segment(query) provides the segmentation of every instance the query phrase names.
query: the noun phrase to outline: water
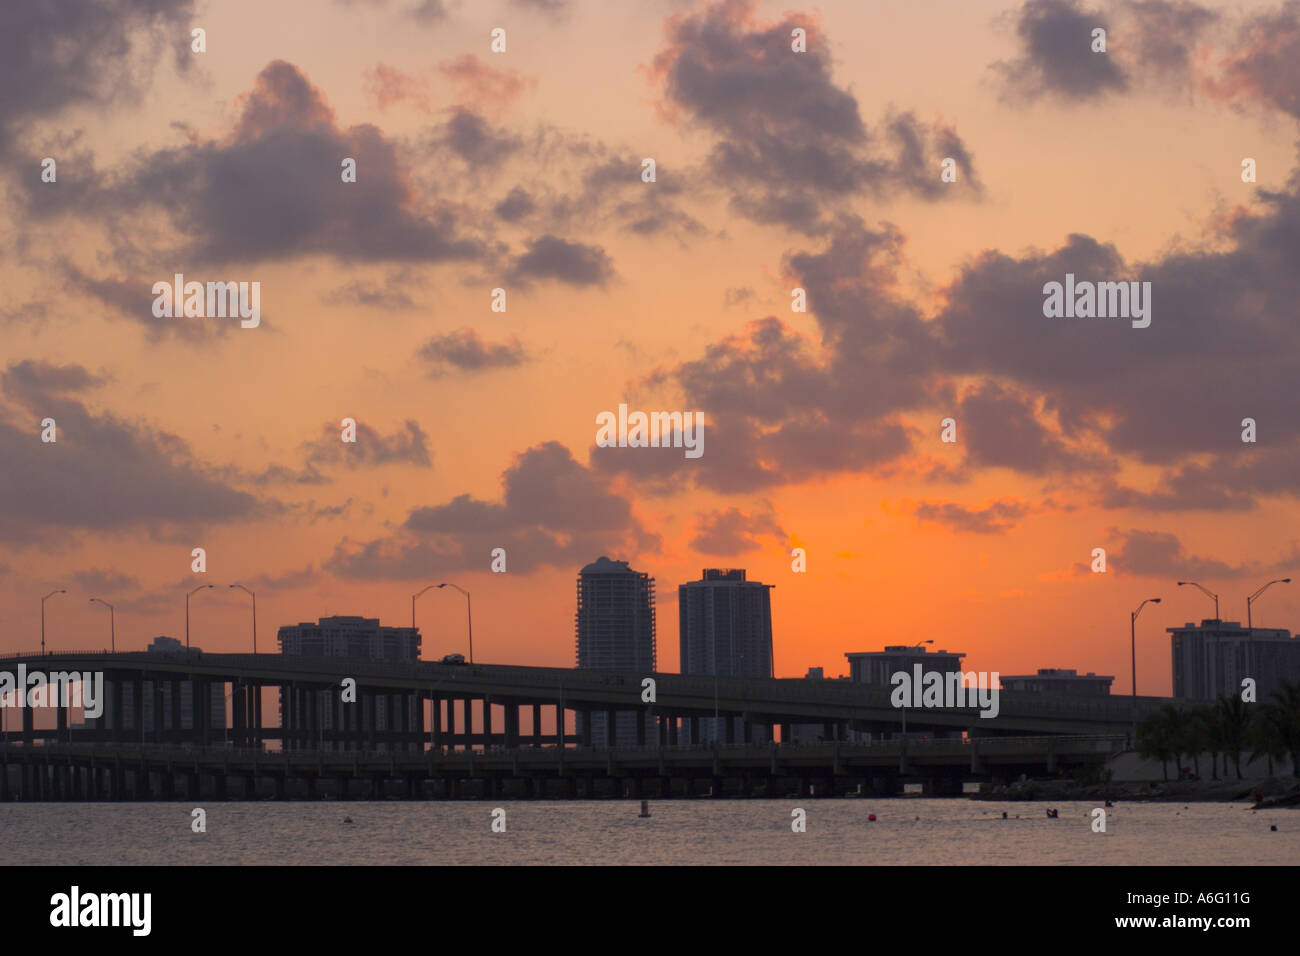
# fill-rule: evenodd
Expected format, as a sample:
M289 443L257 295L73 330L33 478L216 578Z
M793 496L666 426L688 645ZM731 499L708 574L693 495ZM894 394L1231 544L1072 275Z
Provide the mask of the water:
M638 819L639 801L504 802L507 832L491 833L492 802L268 802L207 804L207 833L191 832L191 804L0 804L0 836L6 848L6 862L53 865L466 864L810 864L1293 865L1300 861L1300 811L1280 809L1253 812L1243 804L1120 804L1107 810L1107 834L1091 832L1093 802L1007 803L896 797L892 799L650 801L651 819ZM807 832L791 832L792 808L807 810ZM1046 819L1046 806L1059 808L1059 820Z

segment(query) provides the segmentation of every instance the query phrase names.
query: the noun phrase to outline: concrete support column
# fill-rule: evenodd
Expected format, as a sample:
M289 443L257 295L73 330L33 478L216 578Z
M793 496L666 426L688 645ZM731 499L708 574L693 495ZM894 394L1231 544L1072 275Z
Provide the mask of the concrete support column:
M518 748L520 741L519 727L521 706L517 702L510 700L505 703L505 745L510 748Z
M533 746L539 748L542 744L542 720L541 722L542 706L535 703L532 707L532 724Z
M689 717L689 724L690 742L696 746L701 743L700 726L700 718L696 716Z
M668 742L669 746L678 746L678 721L675 715L668 716Z
M613 708L607 708L606 713L606 723L605 746L613 749L616 745L617 710Z

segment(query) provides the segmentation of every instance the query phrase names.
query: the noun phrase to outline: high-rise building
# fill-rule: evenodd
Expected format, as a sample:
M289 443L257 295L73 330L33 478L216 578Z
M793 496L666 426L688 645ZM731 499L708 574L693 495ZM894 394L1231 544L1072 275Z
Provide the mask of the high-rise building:
M371 730L379 732L417 727L421 702L412 696L405 697L406 714L402 713L403 695L374 695L373 703L359 695L356 702L340 703L338 689L316 690L297 690L282 688L280 692L280 725L288 732L293 732L326 750L346 749L344 742L324 740L326 733L344 725L363 736ZM364 660L413 663L419 660L421 638L417 628L381 626L379 620L355 616L321 617L317 623L308 622L279 627L277 638L281 654L299 657L337 657ZM357 708L353 724L342 710L343 706ZM292 707L288 698L289 694L302 695ZM387 743L376 743L378 750L390 749Z
M705 569L700 580L679 585L679 632L681 672L685 674L768 678L772 676L773 650L770 591L773 586L746 580L745 569ZM725 717L717 728L713 717L699 719L701 743L708 743L716 739L740 742L745 738L741 718L731 718L732 726L728 734ZM765 739L765 730L751 727L750 741Z
M615 561L603 556L581 569L577 579L575 630L577 668L605 668L634 670L647 674L655 671L657 656L654 598L654 578L631 569L626 561ZM637 719L646 721L645 740L653 742L656 738L652 716L629 711L618 713L615 726L615 743L619 745L635 744L637 740ZM590 734L594 746L605 746L608 740L607 714L597 713L591 715ZM578 734L587 733L584 716L579 714Z
M1228 694L1240 694L1245 677L1255 680L1257 700L1264 702L1282 681L1300 682L1300 638L1292 637L1287 629L1244 628L1239 622L1205 619L1199 626L1189 622L1180 627L1170 627L1173 676L1173 697L1207 702Z

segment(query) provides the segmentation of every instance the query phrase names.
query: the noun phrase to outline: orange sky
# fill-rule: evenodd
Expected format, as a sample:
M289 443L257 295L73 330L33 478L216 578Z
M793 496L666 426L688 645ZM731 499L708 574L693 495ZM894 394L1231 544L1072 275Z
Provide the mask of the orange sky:
M843 653L931 639L974 669L1015 673L1056 666L1116 675L1116 692L1129 689L1127 615L1145 597L1165 598L1139 621L1139 690L1170 692L1167 626L1211 616L1210 601L1173 581L1190 576L1221 593L1224 618L1244 618L1244 597L1296 556L1294 491L1260 476L1243 508L1104 503L1106 489L1175 487L1181 469L1243 457L1282 469L1300 439L1285 407L1263 403L1265 383L1288 381L1277 344L1252 332L1270 311L1243 293L1217 319L1241 329L1242 355L1226 355L1180 316L1180 255L1229 256L1255 241L1230 223L1278 215L1265 192L1291 196L1296 122L1269 78L1235 69L1276 4L1244 3L1188 35L1187 63L1156 70L1125 7L1099 9L1125 89L1012 87L998 65L1033 57L1016 25L1038 8L1007 3L635 4L448 3L441 19L412 16L414 1L256 4L231 0L124 27L134 50L129 78L105 85L122 63L84 35L85 89L31 108L6 102L3 354L6 481L0 483L0 644L9 651L38 645L40 594L67 587L47 604L47 640L55 649L105 646L108 614L90 596L116 603L118 648L140 648L157 633L183 637L185 583L219 585L193 598L191 640L211 652L248 647L248 607L234 580L257 587L260 649L272 650L276 626L336 613L407 623L412 592L448 579L473 592L477 660L571 665L576 569L604 552L656 577L660 667L677 668L676 586L710 566L739 567L772 585L777 676L846 672ZM1143 452L1086 416L1087 386L1036 379L1035 350L1054 350L1037 287L1022 288L1029 309L966 316L970 336L1020 363L942 346L968 291L952 285L988 251L1024 264L1063 248L1072 233L1110 244L1135 279L1157 274L1154 329L1112 335L1116 357L1158 341L1149 367L1185 362L1169 375L1260 384L1223 389L1224 434L1247 414L1262 421L1260 445ZM596 415L625 401L634 409L704 411L706 452L775 461L734 438L741 419L789 436L773 477L740 489L688 460L629 449L606 471L592 461ZM1021 468L972 443L958 400L995 384L1027 398L1054 451ZM149 286L174 274L261 282L263 327L245 330L223 319L153 319ZM803 346L807 374L776 376L747 396L721 370L744 356L752 322L774 316ZM891 159L888 118L910 112L926 137L952 131L974 160L950 193L925 194L939 173L935 141L875 181L866 161ZM783 145L852 152L862 184L829 196L825 179L772 173ZM824 281L795 264L852 235L848 215L874 234L892 227L900 244ZM467 327L487 346L519 344L522 365L432 368L426 343ZM525 252L543 235L601 253L609 269L598 282L527 270ZM431 591L418 604L426 658L465 648L460 596ZM841 466L818 460L873 421L909 434L903 453ZM424 230L445 214L478 251L440 262L401 246L403 216ZM336 439L345 416L393 442L392 461L346 461ZM402 526L420 508L452 519L458 495L490 505L481 523L424 536ZM1155 435L1128 380L1115 392L1099 381L1094 411ZM741 201L764 195L813 197L824 224L756 214ZM87 470L65 489L54 476L75 473L38 440L43 407L70 409L56 449ZM1279 585L1257 607L1256 624L1299 625L1300 593ZM920 516L997 502L1010 509L986 531ZM140 499L114 483L137 457L125 434L158 451ZM447 557L421 574L367 559L419 544ZM519 477L517 506L504 507L503 475L548 441L566 449ZM565 496L587 484L630 510L604 523ZM840 321L817 309L835 288L874 317ZM517 186L538 206L516 223L492 211ZM222 500L218 487L257 504L216 516L186 502ZM337 181L342 149L366 145L361 160L356 185ZM750 535L697 536L734 508ZM725 145L761 151L728 173L714 162ZM1104 576L1083 571L1097 546L1121 556ZM409 420L423 437L430 464L398 440ZM487 572L495 533L508 553L508 573ZM58 183L35 185L42 156L58 158ZM773 42L806 23L807 54ZM936 341L873 352L895 332ZM791 287L812 289L809 313L790 312ZM81 367L94 382L66 387L55 369ZM476 117L490 142L477 145L455 116ZM958 443L939 442L939 419L958 416ZM207 29L207 53L188 51L189 27ZM489 30L507 28L507 53L489 52ZM207 575L190 573L190 550L207 549ZM1241 183L1241 157L1257 159L1258 183ZM657 182L639 182L641 158L657 160ZM791 572L794 546L808 549L808 573ZM834 126L854 108L866 136ZM927 480L934 465L961 470L960 480ZM489 310L494 287L507 288L507 312ZM870 309L904 309L897 327ZM886 401L924 378L919 397Z

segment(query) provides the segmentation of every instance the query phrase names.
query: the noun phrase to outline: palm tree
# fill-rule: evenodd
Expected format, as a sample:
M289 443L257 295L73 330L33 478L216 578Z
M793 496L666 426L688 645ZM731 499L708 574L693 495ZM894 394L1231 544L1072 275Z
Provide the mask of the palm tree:
M1163 780L1168 781L1167 762L1174 755L1173 746L1172 726L1163 710L1145 718L1139 725L1137 731L1137 747L1140 756L1147 759L1159 759L1162 764Z
M1227 774L1226 756L1231 755L1238 780L1242 779L1240 760L1240 753L1246 747L1254 717L1239 694L1228 694L1218 700L1214 710L1220 744L1225 752L1224 773Z
M1206 718L1207 708L1198 707L1180 712L1183 745L1192 759L1194 774L1199 779L1199 754L1212 747L1213 735L1212 730Z
M1223 743L1224 735L1216 708L1213 704L1196 708L1194 715L1201 727L1202 742L1210 754L1212 766L1212 780L1219 780L1218 771L1219 757L1224 749ZM1224 768L1226 776L1227 763L1224 755Z
M1266 733L1275 751L1286 753L1291 759L1293 776L1300 778L1300 683L1282 682L1278 689L1274 691L1269 701L1260 706L1261 717L1267 729Z

